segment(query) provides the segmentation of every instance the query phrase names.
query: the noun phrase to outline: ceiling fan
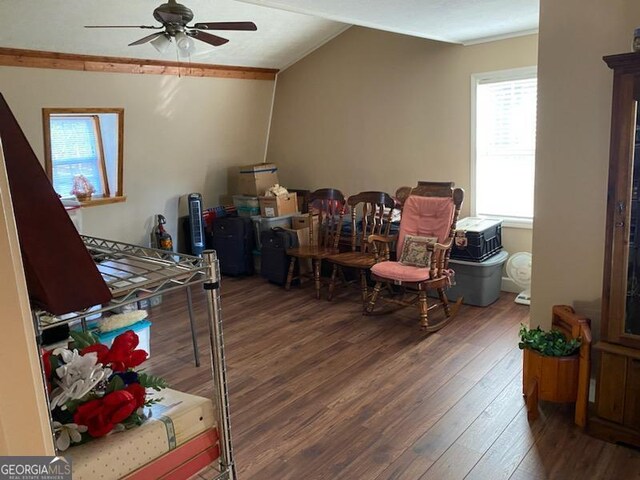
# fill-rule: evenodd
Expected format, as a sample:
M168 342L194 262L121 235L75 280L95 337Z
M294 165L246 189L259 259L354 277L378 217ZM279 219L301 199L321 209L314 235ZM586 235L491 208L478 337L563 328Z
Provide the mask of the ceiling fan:
M141 45L149 42L161 53L165 52L174 38L179 52L183 57L189 55L196 50L193 38L214 46L218 46L228 43L228 39L207 32L204 30L224 30L253 31L258 30L254 22L199 22L192 25L187 24L193 20L194 15L192 10L174 0L169 0L156 8L153 13L154 18L163 25L155 26L142 25L138 26L108 25L97 25L85 26L85 28L136 28L161 30L129 44L129 46Z

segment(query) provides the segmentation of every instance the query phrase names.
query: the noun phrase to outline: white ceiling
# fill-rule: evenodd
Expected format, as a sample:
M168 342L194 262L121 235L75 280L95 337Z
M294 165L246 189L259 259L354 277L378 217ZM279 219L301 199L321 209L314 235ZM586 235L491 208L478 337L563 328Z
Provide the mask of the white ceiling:
M241 0L181 0L195 13L194 22L221 21L254 21L258 27L258 32L215 32L231 41L219 48L197 41L197 51L191 58L191 62L274 68L283 69L342 32L352 24L442 41L466 44L529 33L537 30L539 0ZM166 0L0 0L0 46L5 47L83 54L150 59L176 60L176 50L171 48L164 54L158 53L150 44L128 47L130 43L147 35L153 31L138 29L84 29L83 25L159 25L152 16L153 9Z
M539 9L539 0L321 0L238 0L249 3L273 7L323 18L335 21L447 42L467 44L536 32L538 27Z
M151 30L135 29L84 29L83 25L160 25L152 16L154 8L166 0L0 0L0 46L5 47L83 54L176 61L176 50L172 48L160 55L150 44L128 47L129 43L155 32ZM231 40L221 47L214 47L202 42L197 42L197 51L191 58L191 62L273 68L282 68L294 62L346 29L349 25L307 15L226 0L182 0L194 13L194 22L229 21L254 21L259 29L254 32L212 32Z

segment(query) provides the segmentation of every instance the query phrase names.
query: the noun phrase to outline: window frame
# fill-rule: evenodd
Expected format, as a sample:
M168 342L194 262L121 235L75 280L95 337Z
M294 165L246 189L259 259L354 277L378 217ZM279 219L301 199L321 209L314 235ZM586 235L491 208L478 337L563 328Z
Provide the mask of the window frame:
M531 66L509 69L478 73L472 74L470 79L471 91L470 154L470 177L469 182L471 193L469 201L470 205L470 211L472 216L478 216L477 209L477 199L476 201L477 189L476 181L477 175L477 153L476 148L477 134L477 87L482 83L490 83L503 81L529 79L535 77L537 83L537 65ZM534 217L527 219L523 218L493 215L483 215L484 218L499 219L503 219L503 226L508 227L529 229L533 228ZM535 163L535 153L534 155L534 165Z
M104 194L93 198L87 202L83 202L83 206L88 206L125 201L126 197L123 190L124 164L123 152L124 116L124 108L108 108L101 107L97 108L42 108L45 161L45 170L48 177L53 183L53 167L51 147L50 121L52 116L60 115L61 116L94 117L94 125L96 129L96 138L97 146L100 151L99 169L103 180ZM116 177L115 182L116 192L111 192L104 153L102 133L96 121L99 114L115 114L117 118L118 139L117 144Z

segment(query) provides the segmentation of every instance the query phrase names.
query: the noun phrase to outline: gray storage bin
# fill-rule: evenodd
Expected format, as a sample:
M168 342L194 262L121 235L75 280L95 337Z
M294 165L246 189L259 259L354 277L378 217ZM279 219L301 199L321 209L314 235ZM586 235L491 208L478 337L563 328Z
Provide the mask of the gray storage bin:
M503 250L482 262L476 262L450 259L449 263L449 267L455 271L455 277L456 285L446 290L447 297L453 302L462 295L464 304L484 307L489 305L497 300L501 291L502 271L503 266L510 254Z
M261 250L260 236L260 232L268 230L272 228L279 227L291 229L291 220L294 214L289 214L277 217L273 217L251 216L251 218L254 223L256 243L257 249Z

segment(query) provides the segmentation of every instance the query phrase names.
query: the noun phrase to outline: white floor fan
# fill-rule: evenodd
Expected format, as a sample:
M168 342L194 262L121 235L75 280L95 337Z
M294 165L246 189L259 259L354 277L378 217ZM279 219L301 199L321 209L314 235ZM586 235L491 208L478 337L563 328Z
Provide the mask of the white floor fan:
M530 293L531 275L532 255L527 252L519 252L512 255L507 262L506 267L506 272L509 278L519 287L524 290L514 299L517 304L530 305L531 294Z

